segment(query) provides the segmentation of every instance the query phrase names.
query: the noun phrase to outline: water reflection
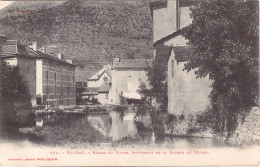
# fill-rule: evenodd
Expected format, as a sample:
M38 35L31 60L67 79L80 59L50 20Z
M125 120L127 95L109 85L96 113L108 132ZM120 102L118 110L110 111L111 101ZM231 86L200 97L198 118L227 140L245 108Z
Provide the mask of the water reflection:
M121 112L111 111L111 112L102 114L96 113L92 113L91 115L81 114L73 114L69 113L59 114L52 114L37 116L36 122L36 126L58 126L64 128L69 129L73 131L80 132L87 134L96 141L103 142L109 142L122 139L122 138L130 136L131 137L140 139L146 143L155 144L159 146L163 146L169 148L180 148L213 147L220 147L225 146L223 142L219 140L212 138L185 137L179 137L163 136L157 137L149 127L145 126L143 122L135 122L134 119L135 113L131 111L125 111Z
M95 130L105 137L109 138L111 140L119 140L127 136L136 137L137 131L134 121L134 117L135 113L130 111L126 111L122 112L111 111L111 112L103 114L92 114L88 116L84 114L67 114L69 113L61 114L43 114L39 116L37 116L36 121L36 126L42 127L43 126L60 126L64 128L76 129L78 131L84 131L86 132Z
M112 139L113 140L118 140L124 138L122 137L130 136L135 137L136 133L137 135L137 130L135 125L134 122L134 117L135 113L129 112L113 112L109 113L110 118L111 116L112 122L111 120L112 124L111 127L110 136Z

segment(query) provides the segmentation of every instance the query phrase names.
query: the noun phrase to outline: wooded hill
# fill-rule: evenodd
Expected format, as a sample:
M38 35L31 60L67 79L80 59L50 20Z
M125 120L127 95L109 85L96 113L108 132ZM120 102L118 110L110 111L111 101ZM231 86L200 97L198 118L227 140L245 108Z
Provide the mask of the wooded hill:
M26 1L18 1L0 10L0 33L13 39L17 39L23 43L27 44L32 41L37 41L39 47L46 46L47 53L57 54L61 52L67 57L73 58L74 62L79 66L89 71L89 75L91 75L101 68L103 64L111 64L114 57L129 58L151 58L153 53L152 44L152 19L150 15L149 6L148 2L144 1L65 1L36 1L32 2ZM33 10L36 12L21 12L25 10Z

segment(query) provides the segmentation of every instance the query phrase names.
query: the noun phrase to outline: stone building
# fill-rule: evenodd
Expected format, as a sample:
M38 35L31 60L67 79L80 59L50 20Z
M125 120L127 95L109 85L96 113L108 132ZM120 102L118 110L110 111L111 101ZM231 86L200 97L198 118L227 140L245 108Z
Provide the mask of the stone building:
M134 103L139 100L141 99L141 95L139 94L137 90L139 89L140 82L142 81L146 83L147 81L147 76L145 70L147 68L151 61L151 59L125 59L115 58L113 62L112 71L112 85L111 100L113 104L120 104L120 96L122 96L127 99L128 104Z
M99 103L104 104L111 104L111 101L109 100L111 85L111 78L112 80L111 71L111 67L108 63L108 65L104 65L103 68L96 73L92 76L87 79L87 87L84 87L84 91L83 91L79 93L81 97L79 100L84 101L92 101L96 99Z
M9 65L14 66L19 66L20 72L28 83L28 85L31 95L31 101L33 106L40 105L45 105L49 107L57 107L60 105L67 106L71 105L75 105L75 99L76 95L75 88L75 67L70 61L66 61L61 59L61 55L57 56L51 55L38 51L37 50L37 42L32 43L28 46L22 45L16 40L7 40L2 46L2 51L1 56Z
M108 65L104 65L102 69L92 76L86 81L88 81L87 84L88 82L88 87L99 87L105 82L111 79L112 78L111 75L111 67L108 63Z
M196 113L205 111L210 104L209 95L211 90L210 86L211 82L208 77L206 78L197 79L194 73L194 69L189 72L183 71L184 65L186 62L188 57L192 55L193 49L186 45L188 41L180 34L181 29L191 24L192 20L190 17L190 12L189 8L197 1L195 0L161 0L159 1L155 1L150 3L150 7L153 20L153 37L154 55L156 58L156 51L161 45L170 46L172 50L168 56L167 68L168 68L167 72L168 94L168 112L176 115Z

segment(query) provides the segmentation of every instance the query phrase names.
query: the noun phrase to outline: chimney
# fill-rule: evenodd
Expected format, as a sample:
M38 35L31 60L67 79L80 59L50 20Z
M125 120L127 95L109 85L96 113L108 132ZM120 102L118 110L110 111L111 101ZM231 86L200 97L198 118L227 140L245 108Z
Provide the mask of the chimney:
M32 50L37 51L37 42L32 42L30 43L29 44L29 48L34 49Z
M114 59L115 64L116 63L119 63L120 61L120 59L118 57Z
M62 53L59 53L57 57L60 59L62 59L63 55Z
M71 64L72 64L72 59L65 59L65 61Z

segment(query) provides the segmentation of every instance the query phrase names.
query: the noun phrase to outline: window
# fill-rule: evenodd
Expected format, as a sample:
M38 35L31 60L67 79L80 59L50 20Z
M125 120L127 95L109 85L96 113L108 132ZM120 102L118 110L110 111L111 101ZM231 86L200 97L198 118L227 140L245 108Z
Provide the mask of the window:
M172 60L171 64L171 68L172 78L174 78L174 61Z
M108 79L109 78L105 76L103 79L105 83Z
M106 95L106 99L108 99L108 92Z
M36 98L36 103L37 105L41 105L41 98Z

